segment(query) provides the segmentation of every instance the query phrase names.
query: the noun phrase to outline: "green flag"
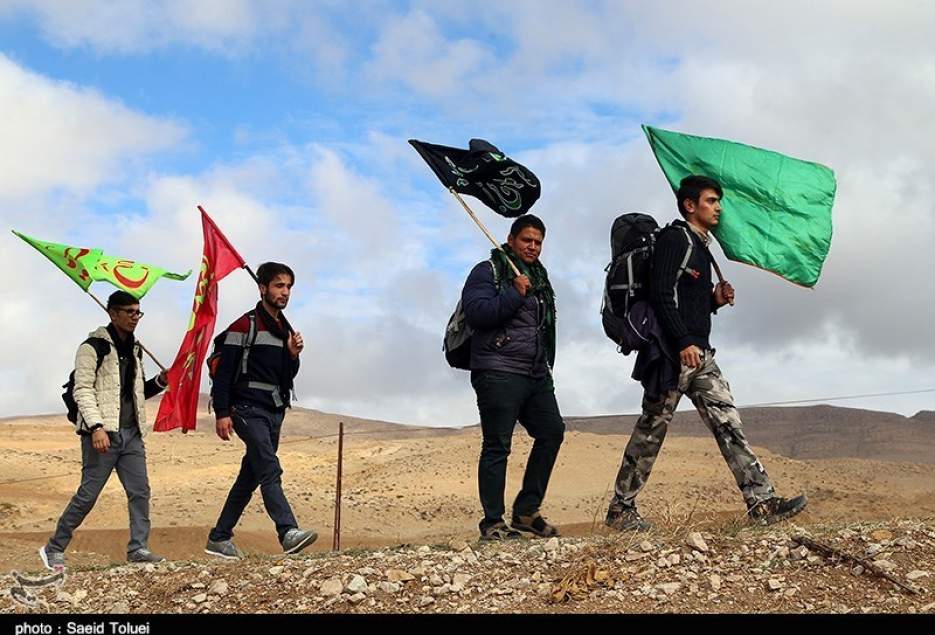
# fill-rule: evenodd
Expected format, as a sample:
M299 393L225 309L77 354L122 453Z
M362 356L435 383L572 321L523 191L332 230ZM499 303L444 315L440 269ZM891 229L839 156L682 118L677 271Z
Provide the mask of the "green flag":
M184 280L190 275L191 271L181 274L173 273L159 267L121 258L104 255L101 250L76 247L43 241L24 235L14 230L14 233L42 253L86 292L93 281L106 281L140 299L162 277L178 280Z
M718 181L723 189L722 211L719 222L713 231L727 257L773 272L794 283L808 287L816 285L830 246L832 231L831 212L836 189L835 173L823 165L796 159L774 152L725 140L688 135L654 128L644 125L643 129L659 164L673 189L677 191L681 179L692 174L708 176Z

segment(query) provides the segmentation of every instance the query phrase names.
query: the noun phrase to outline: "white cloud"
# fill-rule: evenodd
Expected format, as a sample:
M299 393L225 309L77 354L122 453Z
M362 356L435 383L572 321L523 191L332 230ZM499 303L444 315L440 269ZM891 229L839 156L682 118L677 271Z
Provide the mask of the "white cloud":
M0 53L0 135L4 140L4 151L0 157L0 198L20 200L52 190L75 190L86 192L102 183L116 181L126 168L121 163L134 160L144 155L172 148L185 137L185 129L177 122L150 117L134 111L93 91L32 73Z

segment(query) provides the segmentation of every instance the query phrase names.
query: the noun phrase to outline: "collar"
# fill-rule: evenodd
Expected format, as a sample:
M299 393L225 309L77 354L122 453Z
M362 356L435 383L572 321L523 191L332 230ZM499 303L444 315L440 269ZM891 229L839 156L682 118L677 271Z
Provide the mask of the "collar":
M273 332L282 339L286 340L286 332L288 328L288 323L283 313L280 310L279 319L273 317L265 308L261 300L256 306L256 313L263 321L269 330Z
M115 348L118 352L118 354L127 355L132 355L135 343L135 339L134 334L130 333L125 340L120 338L116 328L113 323L109 323L106 328Z
M688 227L701 241L706 248L709 246L710 240L710 231L706 234L701 231L691 224L686 221L685 223Z

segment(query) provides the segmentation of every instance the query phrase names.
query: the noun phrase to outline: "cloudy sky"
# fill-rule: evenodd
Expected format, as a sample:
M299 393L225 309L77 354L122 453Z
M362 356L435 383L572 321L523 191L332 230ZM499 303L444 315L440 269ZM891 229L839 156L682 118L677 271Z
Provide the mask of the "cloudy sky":
M831 166L839 179L831 250L819 286L807 291L738 263L721 262L737 291L737 306L717 314L712 339L739 404L935 388L932 257L935 240L935 41L935 6L922 2L665 2L392 2L204 0L198 1L0 0L0 224L47 240L92 247L180 271L196 267L202 251L197 205L202 203L252 265L271 258L291 263L298 275L289 318L307 337L297 405L360 416L430 425L465 425L478 420L467 374L446 367L440 336L471 265L487 256L489 245L408 145L408 137L463 147L471 137L485 137L538 173L544 192L534 210L549 225L543 256L558 294L558 356L555 373L559 402L566 416L638 411L641 391L629 377L633 359L620 357L600 329L599 310L610 223L622 211L647 211L664 223L676 216L673 197L638 128L641 123L756 145ZM7 277L0 316L0 416L56 411L77 344L106 317L73 283L8 231L0 235L0 264ZM185 282L161 281L144 299L140 338L168 365L186 328L195 277ZM252 305L257 293L247 273L235 272L220 287L220 328ZM910 414L934 407L932 392L835 403ZM509 222L476 205L495 235L505 236ZM112 290L101 282L91 289L103 297Z

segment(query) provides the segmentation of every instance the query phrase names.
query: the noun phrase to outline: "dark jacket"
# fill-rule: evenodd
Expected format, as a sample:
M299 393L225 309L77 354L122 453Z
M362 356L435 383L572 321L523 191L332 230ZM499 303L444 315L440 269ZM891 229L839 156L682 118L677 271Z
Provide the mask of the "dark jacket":
M541 299L536 295L530 294L522 297L508 279L495 280L491 261L483 261L475 266L468 277L462 292L462 305L467 323L475 330L471 344L471 371L494 370L542 378L550 372L543 339Z
M650 299L657 318L675 350L680 351L690 345L695 345L703 350L710 349L711 314L716 312L711 275L711 262L709 252L701 240L684 221L676 221L660 233L655 246L652 278L650 288ZM678 275L688 248L688 239L692 240L693 248L684 272Z
M212 387L212 399L217 418L230 416L231 406L239 403L255 405L271 411L281 412L290 405L290 395L293 385L293 380L299 369L299 359L292 359L285 344L291 330L283 314L278 322L258 303L255 309L256 319L256 338L249 350L246 374L242 373L242 357L249 330L249 311L228 327L221 351L221 356Z
M671 345L656 317L655 312L647 301L639 301L634 304L629 313L628 318L639 336L645 341L639 350L631 377L641 382L646 398L654 401L664 394L677 388L680 370L680 363L678 354L671 350Z

